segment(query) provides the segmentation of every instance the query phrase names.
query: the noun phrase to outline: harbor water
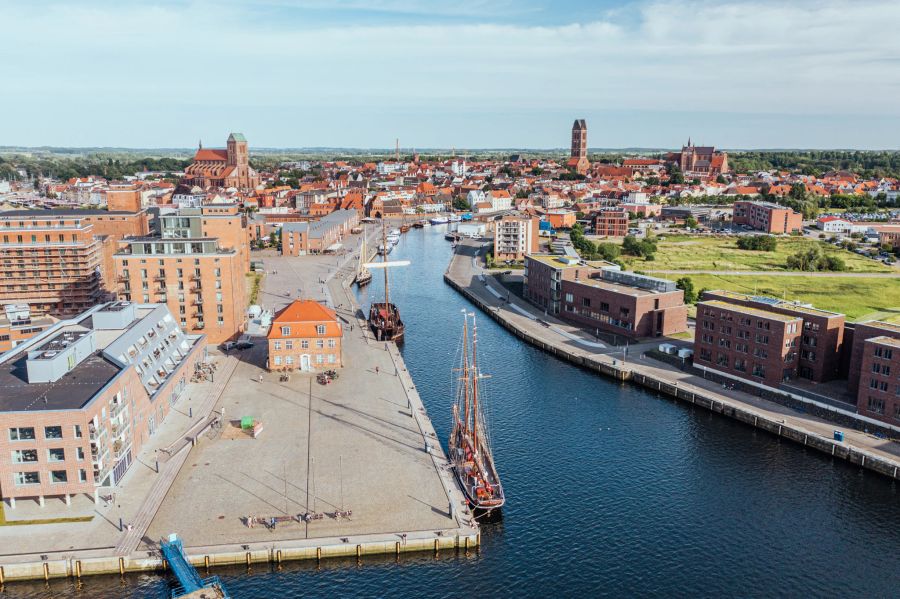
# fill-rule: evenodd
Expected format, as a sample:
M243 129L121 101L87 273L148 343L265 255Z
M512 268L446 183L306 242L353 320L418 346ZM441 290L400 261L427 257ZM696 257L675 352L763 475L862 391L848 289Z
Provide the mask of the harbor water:
M630 596L755 597L782 596L891 597L900 590L900 488L896 482L717 415L577 369L525 344L480 313L441 280L451 252L444 225L408 231L388 259L413 261L410 267L391 269L391 300L398 305L407 328L403 356L443 443L450 429L450 388L464 309L477 312L480 369L492 377L484 382L494 456L508 499L501 518L484 525L480 552L371 558L285 564L281 569L262 565L216 570L234 597L458 597ZM169 581L164 575L86 578L81 590L67 580L7 585L3 597L163 597ZM381 272L375 271L373 283L359 294L363 303L383 297Z

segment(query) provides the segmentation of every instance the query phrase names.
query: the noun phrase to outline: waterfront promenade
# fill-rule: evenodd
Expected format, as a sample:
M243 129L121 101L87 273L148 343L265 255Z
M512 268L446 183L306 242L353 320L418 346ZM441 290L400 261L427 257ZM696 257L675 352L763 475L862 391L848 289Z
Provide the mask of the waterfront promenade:
M194 565L218 565L414 551L475 548L479 531L448 469L448 463L415 386L395 345L375 342L348 283L357 264L355 252L339 256L280 257L271 253L260 255L267 271L258 302L274 312L300 295L334 305L345 326L344 365L337 380L326 387L317 383L314 374L294 372L287 381L265 370L266 340L255 336L252 349L224 355L214 347L209 351L219 366L215 381L194 386L191 403L179 407L194 414L178 430L162 427L150 457L167 447L175 449L172 459L162 461L157 475L153 458L142 455L141 484L120 489L117 504L92 522L0 528L12 550L0 558L1 581L160 569L159 539L178 532ZM247 415L263 423L263 431L256 440L241 430L238 420ZM247 526L247 517L281 519L274 527ZM204 427L210 409L223 420L223 427ZM287 521L289 517L309 512L323 516L307 522ZM118 513L124 514L125 531L118 530ZM347 243L354 251L359 241L355 235ZM334 513L351 511L349 518ZM194 443L188 440L201 430Z
M726 389L720 384L641 355L657 346L663 339L630 345L626 356L623 347L606 346L582 330L546 314L519 297L512 295L484 271L480 257L483 247L482 242L467 240L460 243L445 273L445 280L510 330L559 357L591 368L622 380L632 380L649 387L736 418L868 467L878 465L877 471L900 479L900 444L860 431L850 429L738 390ZM835 428L845 432L844 444L831 441Z

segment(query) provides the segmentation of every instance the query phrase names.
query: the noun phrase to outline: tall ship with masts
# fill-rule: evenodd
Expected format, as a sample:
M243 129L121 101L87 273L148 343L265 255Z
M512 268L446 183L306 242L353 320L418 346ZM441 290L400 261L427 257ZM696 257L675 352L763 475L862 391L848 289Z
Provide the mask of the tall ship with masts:
M379 341L402 341L404 334L404 324L400 317L399 309L390 302L387 251L382 256L382 263L374 264L370 266L380 266L384 271L384 290L385 296L383 302L372 302L370 309L368 321L370 327ZM382 248L387 246L384 220L382 220Z
M477 328L474 315L463 310L464 318L461 365L453 410L453 427L449 441L449 457L452 469L469 505L476 511L489 512L501 508L505 502L505 496L495 465L483 411L483 400L480 381L487 377L480 372L477 357ZM472 318L471 355L469 351L469 318Z

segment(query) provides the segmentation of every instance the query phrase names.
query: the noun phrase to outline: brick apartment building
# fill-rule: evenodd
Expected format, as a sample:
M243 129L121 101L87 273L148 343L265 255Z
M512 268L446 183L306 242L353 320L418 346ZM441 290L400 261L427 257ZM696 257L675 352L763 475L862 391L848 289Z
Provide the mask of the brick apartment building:
M802 333L800 337L797 376L816 382L825 382L841 377L842 353L844 346L845 315L817 309L811 306L769 297L755 296L729 291L714 290L703 292L702 300L718 301L765 310L784 315L798 317L803 320Z
M110 298L113 288L114 268L112 258L117 241L126 235L146 234L149 229L147 213L143 212L112 212L104 210L55 209L51 210L17 210L0 213L0 304L28 304L33 315L71 316Z
M267 368L272 371L291 370L307 371L329 369L342 366L342 326L334 311L313 300L296 300L275 315L267 337L268 341L268 349Z
M629 218L627 211L616 209L607 209L595 213L593 220L593 229L595 235L611 237L625 237L628 233Z
M804 321L799 317L716 300L698 302L694 346L694 364L705 368L773 387L777 387L783 382L797 377L798 351Z
M756 230L772 234L787 234L802 231L802 214L796 212L789 208L766 202L738 201L733 204L733 222L737 225L747 225Z
M868 340L879 337L886 337L900 340L900 325L876 321L854 324L852 335L852 344L850 348L848 375L848 390L856 396L861 394L865 388L867 380L867 370L864 364L865 344Z
M282 226L281 253L285 256L299 256L309 254L318 254L333 249L337 249L346 235L350 234L351 230L359 225L359 213L355 210L337 210L315 221L287 223Z
M249 272L250 256L250 233L246 216L240 212L238 204L215 204L169 211L161 211L157 219L158 224L157 233L163 238L216 238L220 248L235 250L239 254L241 262L246 265L246 271Z
M592 329L634 338L676 334L687 330L687 308L683 301L683 292L675 287L675 282L618 270L605 263L584 263L574 258L549 255L528 255L526 259L524 295L529 301L564 320Z
M884 335L867 339L861 343L861 357L860 382L857 397L857 406L859 413L896 425L900 425L900 338Z
M539 250L539 228L540 222L538 218L525 215L505 215L498 220L494 222L494 244L493 255L495 261L503 261L510 260L518 262L524 260L526 254L535 253Z
M14 510L18 499L36 500L42 507L46 497L58 497L69 503L73 494L89 494L96 500L100 489L117 486L149 437L153 436L183 392L198 360L202 359L205 337L184 335L165 305L139 305L117 302L97 306L75 318L58 323L0 357L0 387L7 391L0 396L3 426L0 432L0 497Z

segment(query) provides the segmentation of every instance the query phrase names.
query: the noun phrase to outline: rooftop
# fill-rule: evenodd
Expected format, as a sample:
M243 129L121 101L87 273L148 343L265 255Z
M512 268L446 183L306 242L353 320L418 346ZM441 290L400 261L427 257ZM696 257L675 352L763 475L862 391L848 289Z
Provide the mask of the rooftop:
M709 290L708 293L744 301L748 301L763 304L782 309L787 309L801 313L817 316L832 317L843 317L843 314L819 309L810 305L767 296L754 296L738 292L725 290Z
M900 339L888 336L880 336L872 338L866 340L867 344L868 342L875 343L882 345L888 345L900 348Z
M20 352L11 360L0 365L0 411L29 411L81 409L104 387L121 372L120 367L103 356L100 352L96 352L86 358L57 381L50 383L28 383L26 368L27 352Z
M588 267L597 268L601 268L605 266L611 266L611 263L604 261L585 261L579 260L572 263L565 262L570 258L564 255L552 254L528 254L527 257L555 268L583 268Z
M801 320L800 317L785 315L765 310L739 305L717 300L700 302L697 306L701 305L719 308L731 311L783 322L789 322L797 320Z

